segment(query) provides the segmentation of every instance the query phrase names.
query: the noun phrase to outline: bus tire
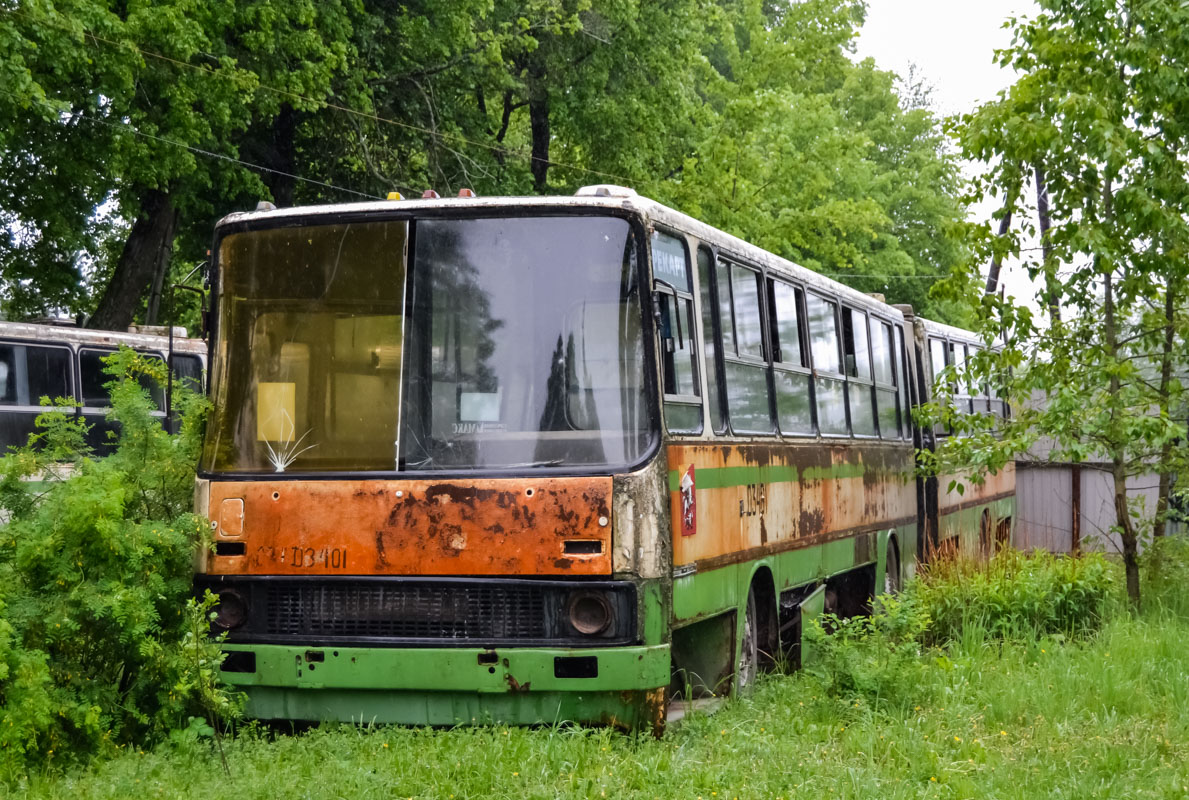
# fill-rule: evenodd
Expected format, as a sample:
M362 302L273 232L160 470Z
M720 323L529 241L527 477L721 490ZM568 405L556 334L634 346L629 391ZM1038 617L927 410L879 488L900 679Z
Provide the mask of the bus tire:
M900 594L901 586L901 577L899 557L895 537L889 537L887 541L885 563L883 593L890 595Z
M738 664L736 671L736 684L738 693L746 693L753 687L759 670L759 623L755 590L753 585L749 590L745 609Z

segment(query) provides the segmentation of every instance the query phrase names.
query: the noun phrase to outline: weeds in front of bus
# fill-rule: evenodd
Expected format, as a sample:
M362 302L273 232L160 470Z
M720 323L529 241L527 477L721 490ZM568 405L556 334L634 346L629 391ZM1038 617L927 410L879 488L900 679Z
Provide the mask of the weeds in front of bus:
M180 435L164 432L149 393L139 384L142 374L163 380L152 363L128 350L109 358L111 418L119 427L114 453L100 460L89 457L84 423L60 408L48 408L32 444L0 460L0 503L9 517L0 535L0 782L18 781L30 764L52 771L96 754L116 755L123 748L142 748L186 730L198 737L212 721L234 718L239 702L215 683L221 648L204 636L209 608L190 603L193 553L209 534L203 522L189 511L205 400L178 384L174 400L182 420ZM20 478L41 477L35 487Z

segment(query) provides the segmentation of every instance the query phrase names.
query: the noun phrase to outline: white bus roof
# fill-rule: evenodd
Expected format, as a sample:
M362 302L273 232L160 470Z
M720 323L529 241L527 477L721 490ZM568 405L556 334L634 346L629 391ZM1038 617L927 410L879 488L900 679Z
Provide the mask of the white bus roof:
M232 213L220 220L217 227L273 220L279 222L290 219L308 219L312 217L389 212L406 213L428 210L470 210L583 209L620 211L640 215L648 222L691 234L735 257L767 268L801 282L806 286L835 296L851 305L873 310L893 320L903 320L904 314L893 306L801 266L662 204L626 191L622 194L565 196L423 198L306 206ZM976 335L962 332L968 338Z
M122 345L137 349L148 349L167 353L169 346L168 335L149 334L136 332L121 332L89 329L63 325L48 325L0 321L0 339L13 339L46 343L63 343L78 346L89 346L115 348ZM173 344L175 353L184 353L206 355L206 345L204 341L177 335L179 331L184 334L185 328L176 329Z

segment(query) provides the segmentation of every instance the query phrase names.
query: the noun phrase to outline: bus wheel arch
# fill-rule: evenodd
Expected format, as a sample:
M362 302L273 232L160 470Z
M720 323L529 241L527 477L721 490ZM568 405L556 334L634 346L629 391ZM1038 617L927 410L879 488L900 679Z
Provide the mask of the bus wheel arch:
M888 532L883 549L884 563L882 589L882 594L894 595L898 594L902 587L902 566L900 556L900 551L897 537L894 532Z
M738 642L734 685L737 692L748 688L759 672L770 671L776 666L779 649L779 619L774 581L771 569L765 564L759 564L751 573L738 615Z

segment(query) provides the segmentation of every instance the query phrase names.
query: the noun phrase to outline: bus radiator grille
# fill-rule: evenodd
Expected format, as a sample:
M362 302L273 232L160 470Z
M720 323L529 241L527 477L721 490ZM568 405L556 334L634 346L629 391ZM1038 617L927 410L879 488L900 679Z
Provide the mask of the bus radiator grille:
M633 584L615 581L546 581L507 579L341 578L233 578L198 578L195 590L233 591L245 600L249 609L244 624L228 632L228 642L321 643L350 643L437 646L503 644L603 645L633 642L636 625L636 598ZM613 610L613 623L597 636L585 636L571 626L567 608L574 592L602 592Z

